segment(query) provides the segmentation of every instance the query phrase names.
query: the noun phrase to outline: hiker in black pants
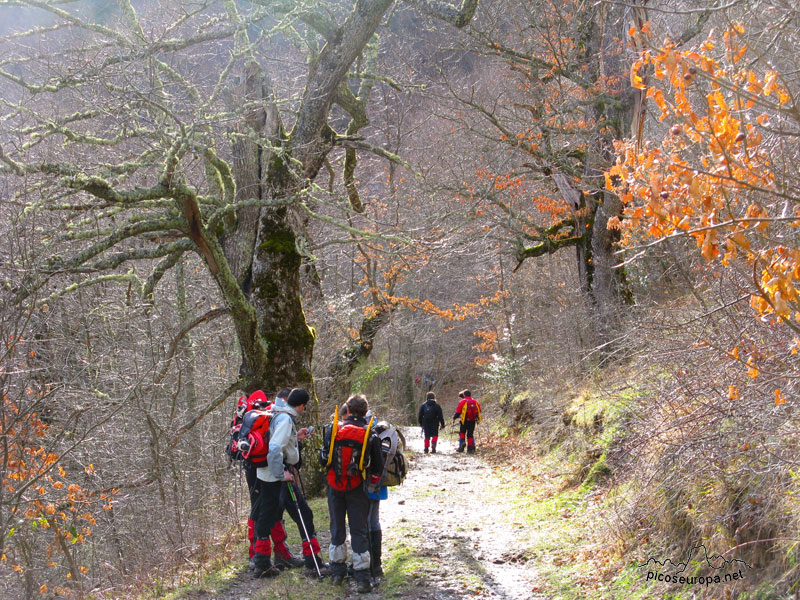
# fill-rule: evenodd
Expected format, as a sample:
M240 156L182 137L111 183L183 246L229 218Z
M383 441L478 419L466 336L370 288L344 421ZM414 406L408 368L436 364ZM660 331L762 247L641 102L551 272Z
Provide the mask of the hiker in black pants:
M327 493L330 518L331 545L329 550L333 584L341 584L346 573L346 538L345 519L348 521L351 540L354 576L359 594L371 590L370 571L371 562L369 532L369 501L365 489L365 477L370 483L377 484L383 472L383 458L380 441L371 431L371 424L365 418L369 408L365 396L357 394L348 398L346 410L349 414L339 426L337 413L329 435L328 446L325 458L328 487Z
M282 517L283 507L281 500L282 488L294 481L294 476L288 469L299 462L300 456L298 443L308 435L308 428L296 429L295 421L303 412L310 399L309 393L302 389L294 388L285 401L279 397L272 406L267 466L257 468L257 485L259 490L254 509L256 515L255 530L254 578L272 577L278 574L277 568L271 563L269 532Z
M248 521L248 530L250 569L254 569L255 539L256 502L260 488L257 484L257 467L247 461L242 461L242 468L248 488L251 509ZM287 537L283 522L279 520L271 530L272 548L274 552L276 561L279 565L289 563L295 560L286 544ZM241 396L237 408L237 417L240 423L245 414L250 410L257 410L266 408L271 404L262 390L258 390L246 398ZM291 390L286 389L283 397L285 398ZM241 455L239 455L238 460L241 460Z
M295 481L289 482L281 490L281 504L283 508L297 525L302 542L303 562L308 574L318 574L324 576L330 574L330 569L320 556L321 549L316 536L313 513L307 502L305 495L297 483L299 475L300 464L292 467L291 471L295 477ZM290 484L295 500L293 500L289 491ZM303 525L307 531L308 539L306 535Z
M429 451L436 453L438 437L439 427L444 428L445 424L441 407L436 401L434 392L428 392L426 396L426 400L421 406L418 413L418 421L423 430L424 440L424 452L426 455Z
M471 397L471 391L467 389L459 393L460 401L453 416L453 420L460 419L459 444L456 452L463 452L465 447L470 454L475 452L475 446L474 435L475 425L481 423L481 407L479 403Z

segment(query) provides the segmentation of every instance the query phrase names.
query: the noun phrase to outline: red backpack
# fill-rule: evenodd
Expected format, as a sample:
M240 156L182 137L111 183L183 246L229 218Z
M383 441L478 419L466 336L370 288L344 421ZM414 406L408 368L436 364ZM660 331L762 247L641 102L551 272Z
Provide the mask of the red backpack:
M267 466L267 456L269 448L269 430L271 419L270 403L265 393L261 390L255 390L245 401L244 411L237 437L237 448L242 458L249 464L259 467ZM243 450L240 446L243 440L248 441ZM241 409L243 398L239 398L239 409Z
M469 397L465 399L466 401L466 414L465 419L469 421L474 421L478 419L479 413L478 404L473 398Z
M327 462L328 466L327 481L331 488L338 491L346 491L353 490L363 482L363 472L370 462L366 449L370 433L371 423L365 428L355 424L349 423L339 428L332 443L332 450Z
M249 464L259 467L265 467L267 463L267 457L269 449L269 431L272 414L270 409L255 409L245 413L239 433L239 446L242 458ZM243 451L241 440L247 440L247 444Z
M247 439L247 431L243 436L241 431L244 423L244 418L247 413L255 409L265 409L269 407L270 403L265 394L262 390L257 390L248 397L243 395L239 397L235 414L232 421L225 448L225 452L228 456L231 462L245 458L239 447L239 441ZM248 455L253 454L252 447ZM252 428L253 427L248 427L248 431Z

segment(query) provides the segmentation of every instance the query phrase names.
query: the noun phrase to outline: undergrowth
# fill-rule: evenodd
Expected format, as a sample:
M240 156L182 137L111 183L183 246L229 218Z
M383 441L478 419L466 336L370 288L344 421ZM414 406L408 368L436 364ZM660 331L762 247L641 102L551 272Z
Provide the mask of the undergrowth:
M568 384L537 381L534 388L505 398L501 404L506 425L494 428L490 455L524 491L512 504L515 517L536 525L536 536L527 542L547 591L565 600L612 598L725 598L745 600L784 598L797 590L798 544L793 541L796 482L791 471L773 461L769 472L759 476L751 469L752 458L740 452L753 444L740 441L737 453L728 451L735 444L739 422L735 418L719 419L708 409L714 405L675 387L680 380L667 366L647 361L608 369ZM678 576L703 577L704 585L657 580L670 572L646 567L648 559L688 563ZM702 436L707 435L710 460L698 461L692 471L679 457L687 449L691 456L700 456ZM690 551L701 544L708 556L725 555L711 563ZM743 565L741 579L727 581L721 578ZM706 585L707 576L723 576ZM665 435L663 427L674 427L674 433ZM664 398L667 389L674 397Z

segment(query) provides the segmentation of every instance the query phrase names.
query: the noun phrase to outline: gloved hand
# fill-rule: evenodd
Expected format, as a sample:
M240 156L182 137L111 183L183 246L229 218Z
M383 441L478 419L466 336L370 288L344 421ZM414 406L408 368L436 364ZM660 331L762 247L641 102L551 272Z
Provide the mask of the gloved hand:
M381 477L380 475L368 475L368 481L366 485L366 491L369 493L373 493L377 492L380 483Z
M238 444L238 449L241 453L246 454L249 452L250 448L250 444L248 440L239 440L237 446Z

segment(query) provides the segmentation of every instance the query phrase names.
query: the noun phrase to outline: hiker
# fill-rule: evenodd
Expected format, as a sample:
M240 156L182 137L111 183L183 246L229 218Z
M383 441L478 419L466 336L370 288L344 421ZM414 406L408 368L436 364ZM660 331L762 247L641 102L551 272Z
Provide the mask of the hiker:
M424 442L424 453L427 454L430 448L431 453L436 453L438 437L439 427L445 428L445 423L441 406L437 403L433 392L427 392L426 400L420 407L418 414L418 421L423 430Z
M298 452L300 459L296 465L291 466L290 470L296 478L281 489L281 507L287 512L297 526L302 543L302 550L303 560L300 565L292 564L292 566L305 566L308 575L316 574L323 576L330 574L328 566L319 556L321 549L316 536L313 513L307 502L301 483L299 472L302 464L302 442L298 441ZM277 398L288 399L291 390L287 388L278 393Z
M370 558L370 573L375 584L379 583L384 574L382 567L382 530L380 520L380 501L388 499L388 488L379 481L376 485L371 483L367 484L366 491L369 500L368 521L368 527ZM371 430L377 432L384 426L388 427L388 423L380 423L375 415L370 411L366 414L366 419L371 426Z
M255 510L258 493L260 488L257 484L257 466L248 460L242 460L242 467L246 481L251 508L247 524L249 545L249 569L255 569L255 522L256 514ZM279 519L270 532L276 563L285 564L295 560L286 544L287 536L283 521ZM258 390L248 397L243 396L239 398L234 423L241 425L245 415L251 410L266 410L271 404L262 390ZM237 451L238 459L241 459L241 454ZM246 434L243 438L237 437L243 441L246 439ZM241 445L246 447L246 443Z
M471 397L471 390L465 389L459 395L460 401L453 416L453 420L460 419L459 442L457 452L464 452L466 437L466 447L468 453L475 453L475 448L474 435L475 425L481 423L481 407L479 403Z
M286 553L275 550L276 560L276 567L280 569L306 566L307 574L315 574L324 575L329 574L329 569L319 555L321 551L316 535L312 512L307 502L304 491L299 484L299 472L302 462L302 443L298 441L298 451L300 458L297 464L292 466L290 470L295 477L295 481L290 482L281 488L281 509L286 511L297 526L302 544L302 560L296 559L286 547ZM292 390L284 387L276 396L276 400L286 402ZM272 536L274 546L276 537ZM288 491L290 485L293 492ZM281 516L280 525L284 521Z
M370 571L369 502L365 489L365 476L372 484L377 484L383 471L383 458L379 439L371 431L371 423L365 418L369 408L366 397L360 393L349 397L343 410L346 416L339 425L337 412L334 421L327 433L328 448L323 442L328 485L327 494L330 517L331 542L329 552L333 584L341 584L347 572L345 543L346 537L345 516L348 520L352 549L354 576L359 594L371 591Z
M257 484L260 488L256 502L254 577L275 577L278 573L277 567L271 564L269 532L282 517L281 495L286 483L294 482L294 477L288 468L299 463L300 457L298 442L308 436L308 428L303 428L298 431L295 426L295 420L304 410L310 399L309 393L299 387L290 391L285 401L279 397L272 407L269 441L268 464L257 469Z

